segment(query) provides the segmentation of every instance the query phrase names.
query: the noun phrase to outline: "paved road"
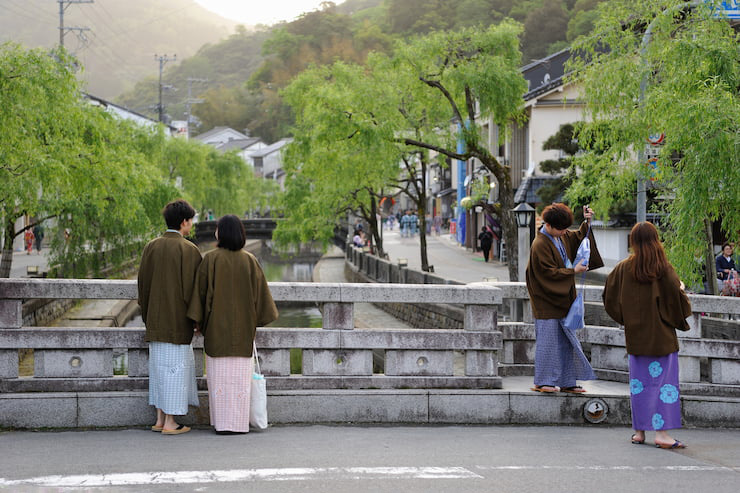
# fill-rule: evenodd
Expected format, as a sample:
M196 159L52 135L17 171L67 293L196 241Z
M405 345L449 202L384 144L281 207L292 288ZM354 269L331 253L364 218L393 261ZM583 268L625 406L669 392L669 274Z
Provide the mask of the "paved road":
M675 433L690 446L682 451L659 450L649 445L633 445L629 442L630 430L623 428L486 426L472 427L290 427L284 426L246 435L221 436L203 428L181 436L163 436L144 430L61 432L17 432L0 434L4 457L0 464L0 491L24 492L51 491L198 492L309 492L342 491L369 492L548 492L686 492L737 493L740 482L740 430L680 430Z
M49 252L49 248L43 247L40 254L34 249L30 255L25 252L13 252L13 261L11 267L11 278L27 277L27 270L28 266L32 266L37 267L39 272L47 271L48 269L46 256Z
M503 282L509 280L507 264L492 260L485 264L481 252L473 253L458 245L449 234L438 235L427 236L427 250L429 263L434 266L435 274L445 278L457 280L465 283L474 282L481 282L488 278L495 278ZM383 245L391 261L396 263L399 258L406 258L410 268L421 269L420 251L418 235L410 238L403 238L398 230L392 231L385 230L384 235Z

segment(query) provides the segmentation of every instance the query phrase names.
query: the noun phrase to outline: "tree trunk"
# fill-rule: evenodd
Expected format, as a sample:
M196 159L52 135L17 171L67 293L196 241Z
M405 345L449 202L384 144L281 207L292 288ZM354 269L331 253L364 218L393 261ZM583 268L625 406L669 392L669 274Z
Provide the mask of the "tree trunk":
M384 258L383 242L378 228L377 213L377 206L375 196L371 194L371 205L370 212L371 218L366 218L369 224L372 237L376 246L376 250L374 253L380 258Z
M514 192L511 184L510 169L502 165L484 149L480 149L476 156L488 170L492 172L498 181L499 188L499 205L498 216L501 222L502 232L505 243L507 263L510 283L519 281L518 274L518 267L520 259L518 257L518 227L515 219L511 211L514 207Z
M708 218L704 218L705 232L705 243L706 247L705 256L705 266L708 290L707 294L720 295L720 293L717 281L717 274L713 248L713 239L711 223Z
M6 217L5 222L4 240L3 241L2 254L0 260L0 278L9 278L10 276L13 258L13 242L16 235L15 230L15 220Z
M426 230L426 210L425 206L426 198L426 194L421 194L418 206L419 220L419 229L421 265L422 271L429 272L430 268L428 260Z

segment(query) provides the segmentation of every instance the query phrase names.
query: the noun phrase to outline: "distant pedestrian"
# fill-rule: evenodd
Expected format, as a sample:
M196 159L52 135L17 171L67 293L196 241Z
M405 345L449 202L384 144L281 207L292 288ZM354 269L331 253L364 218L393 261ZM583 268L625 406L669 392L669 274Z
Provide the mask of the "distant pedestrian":
M41 224L37 224L33 229L33 233L35 238L35 244L37 252L40 254L42 247L42 243L44 236L44 229Z
M250 398L253 369L253 350L257 327L265 326L278 318L278 313L263 272L257 259L250 253L243 250L246 239L244 228L240 220L235 215L227 215L218 220L216 232L217 248L207 253L199 267L195 286L187 316L200 325L204 337L211 424L217 432L245 433L249 431Z
M670 436L666 430L681 428L681 411L679 391L679 347L675 329L685 331L690 329L686 320L692 313L689 301L684 292L684 286L667 259L656 229L650 222L640 222L633 227L630 236L632 254L617 265L607 278L603 294L604 305L607 312L615 321L624 326L626 346L629 361L630 397L633 427L635 431L631 439L633 444L643 444L645 440L645 430L655 430L655 445L661 448L685 448L684 444Z
M196 384L194 355L191 343L194 333L197 329L187 315L197 271L201 261L200 251L193 243L185 239L192 229L195 211L185 200L177 200L168 204L162 212L168 229L162 236L149 242L143 250L138 277L139 302L142 318L146 327L146 340L149 344L149 404L156 407L157 419L151 430L165 434L180 434L190 431L189 427L177 423L173 417L187 414L189 405L197 407L199 402Z
M729 279L732 272L736 270L736 265L733 256L733 245L727 242L722 245L722 251L715 259L715 264L717 273L718 287L721 294L723 290L725 281Z
M26 229L24 233L24 237L25 247L27 255L30 255L33 249L34 235L33 231L29 228L30 229Z
M480 247L483 252L485 262L488 262L493 241L493 236L491 232L484 226L478 236L478 239L480 243Z
M410 237L412 229L411 223L414 219L412 218L411 211L407 210L404 216L401 217L400 221L401 237Z
M545 207L542 216L545 223L532 244L526 272L526 281L535 322L536 341L534 391L550 393L558 391L572 393L584 393L585 389L578 385L576 380L592 380L596 377L574 331L563 326L563 320L576 297L575 274L602 267L603 263L588 225L594 211L584 206L584 221L578 231L568 231L573 221L573 215L567 204L555 203ZM572 263L580 244L588 233L591 243L591 255L587 266L580 262L574 267Z

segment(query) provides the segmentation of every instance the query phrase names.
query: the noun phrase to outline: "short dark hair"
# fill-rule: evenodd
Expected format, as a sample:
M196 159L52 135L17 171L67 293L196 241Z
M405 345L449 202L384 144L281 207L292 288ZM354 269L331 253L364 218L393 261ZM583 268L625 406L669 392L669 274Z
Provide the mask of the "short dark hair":
M725 242L722 246L722 250L723 252L725 248L729 246L729 247L734 249L732 244L729 242Z
M217 246L223 248L234 251L240 250L244 247L246 240L246 235L244 227L240 219L234 215L226 215L218 220L217 224L218 242Z
M567 229L573 224L573 214L570 208L566 205L562 203L554 203L549 205L543 210L542 217L545 223L559 230Z
M196 213L195 209L186 201L182 199L178 199L167 204L162 211L166 224L169 229L179 230L183 221L193 218Z

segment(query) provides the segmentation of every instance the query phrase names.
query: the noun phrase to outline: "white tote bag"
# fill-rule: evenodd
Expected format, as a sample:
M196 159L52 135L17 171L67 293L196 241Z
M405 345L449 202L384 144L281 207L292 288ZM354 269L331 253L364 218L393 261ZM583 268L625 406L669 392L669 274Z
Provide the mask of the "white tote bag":
M254 371L252 377L250 397L250 426L255 429L260 430L264 430L268 428L267 407L267 402L266 381L263 374L261 374L257 352L255 343L253 350L254 366Z

